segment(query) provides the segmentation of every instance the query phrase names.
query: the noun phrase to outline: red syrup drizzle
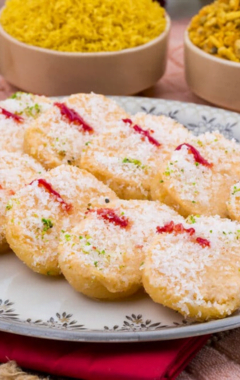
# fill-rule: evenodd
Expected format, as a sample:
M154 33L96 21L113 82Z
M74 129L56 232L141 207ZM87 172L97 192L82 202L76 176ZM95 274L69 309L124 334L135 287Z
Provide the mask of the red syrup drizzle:
M60 194L53 189L51 185L46 180L42 179L38 179L33 181L29 184L31 185L35 182L37 181L38 182L38 186L43 187L51 194L55 197L57 201L61 204L66 211L70 211L72 209L72 205L64 201Z
M122 228L126 228L129 224L129 219L123 216L118 216L115 212L114 210L107 208L101 208L96 210L90 210L98 213L96 214L109 222L121 227Z
M196 237L196 242L202 246L203 248L206 247L210 247L210 241L209 241L206 239L199 237L197 239Z
M73 109L69 108L66 104L62 103L55 102L54 105L56 106L60 109L61 115L67 119L68 121L73 123L81 127L81 129L78 129L84 132L92 133L95 131L94 130L90 125L86 123L80 115Z
M133 124L133 129L138 133L147 138L150 143L158 147L162 146L161 145L158 141L151 136L149 131L148 130L144 130L139 126L135 124L134 126ZM133 123L131 119L122 119L123 122L132 125Z
M1 107L0 108L1 112L7 119L11 118L18 123L22 123L24 121L23 117L20 116L10 112L5 109Z
M187 233L191 236L196 233L194 228L190 228L186 229L181 223L177 224L176 224L172 221L170 222L166 224L162 227L157 226L156 231L158 233L165 233L163 232L170 233L174 233L178 234L186 232ZM200 237L196 237L196 242L204 248L206 247L210 247L210 241L209 241L206 239Z
M172 221L166 224L162 227L157 226L157 233L163 233L165 232L170 233L174 232L177 233L181 233L186 232L191 236L195 233L195 229L193 228L185 229L183 225L181 223L177 224L176 224Z
M205 166L212 167L213 165L213 164L208 162L207 160L203 158L198 150L191 145L187 143L184 143L180 145L174 150L181 150L182 146L186 146L188 149L189 153L193 154L195 161L196 162Z

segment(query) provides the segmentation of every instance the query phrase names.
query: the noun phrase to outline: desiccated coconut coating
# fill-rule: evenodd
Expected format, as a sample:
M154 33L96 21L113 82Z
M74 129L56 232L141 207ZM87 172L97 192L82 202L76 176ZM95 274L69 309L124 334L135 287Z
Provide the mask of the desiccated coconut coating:
M156 226L160 223L165 223L173 219L178 222L184 219L168 207L157 202L133 200L128 201L122 200L117 200L104 207L92 208L89 212L84 220L72 229L67 229L66 234L62 236L61 242L59 248L59 262L61 270L68 281L76 290L90 297L102 299L113 299L127 296L134 293L141 285L141 270L144 264L144 258L149 242L155 234Z
M55 167L62 164L70 164L79 166L82 151L96 135L114 127L117 120L128 116L124 110L118 106L116 102L101 95L97 95L93 94L81 94L73 95L59 102L51 108L47 114L37 120L27 131L25 137L25 151L40 161L47 169Z
M190 132L180 124L173 120L165 116L156 116L140 113L124 121L120 121L115 128L109 132L96 137L88 146L86 150L82 155L81 166L89 171L115 191L120 198L129 199L151 199L150 192L150 183L162 166L164 161L169 157L171 151L179 144L189 138Z
M231 219L235 220L240 221L240 182L237 182L231 187L230 192L230 196L228 201L227 202L227 206L229 215Z
M23 148L24 134L26 129L30 123L51 107L52 103L51 100L43 96L34 95L25 93L18 92L10 98L0 102L0 133L1 137L0 144L0 150L6 150L10 152L19 152L23 153Z
M41 178L24 187L11 198L10 208L7 212L6 237L9 244L12 249L20 259L36 272L49 275L58 275L60 271L58 264L57 249L59 242L60 235L67 229L71 229L74 225L82 220L89 205L94 200L105 205L109 200L116 199L116 195L107 187L90 174L83 170L74 167L62 165L48 172Z
M228 140L218 132L208 133L209 132L185 142L196 149L201 156L209 165L197 161L188 145L184 144L172 153L171 157L164 169L160 171L151 184L151 192L153 199L157 199L175 208L180 213L185 216L192 214L219 215L223 217L228 216L226 202L229 196L229 190L232 184L236 181L240 174L240 146L236 142Z
M185 316L192 317L201 320L216 318L222 318L230 314L240 306L240 224L227 219L222 219L218 216L212 217L195 217L191 216L188 220L192 225L184 223L185 229L194 228L195 232L191 233L184 231L182 233L164 232L157 234L146 256L143 272L143 284L146 291L154 301L178 311Z
M0 151L0 253L6 250L8 247L5 236L5 220L6 210L11 207L8 201L15 193L17 191L26 184L30 182L34 179L45 173L45 169L37 162L31 157L25 154L24 155L17 152L16 153L4 151Z

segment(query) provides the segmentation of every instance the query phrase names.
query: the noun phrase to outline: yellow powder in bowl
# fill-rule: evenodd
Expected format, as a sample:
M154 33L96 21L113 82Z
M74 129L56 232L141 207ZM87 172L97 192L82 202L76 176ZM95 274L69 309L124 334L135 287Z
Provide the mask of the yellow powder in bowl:
M240 62L240 0L217 0L213 3L206 6L200 10L199 14L194 17L193 18L189 27L189 35L191 42L206 52L218 57L227 59L236 62Z
M97 52L116 51L135 47L146 43L157 37L165 30L166 24L165 11L156 1L150 0L7 0L6 6L2 12L0 20L2 26L6 32L18 40L27 44L49 49L67 52Z

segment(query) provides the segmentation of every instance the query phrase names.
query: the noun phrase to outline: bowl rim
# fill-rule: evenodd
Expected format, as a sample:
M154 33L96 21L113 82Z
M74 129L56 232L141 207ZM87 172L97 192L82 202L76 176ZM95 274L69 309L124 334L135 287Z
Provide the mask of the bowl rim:
M185 30L184 37L185 48L186 46L191 49L196 53L204 58L211 60L216 63L232 67L238 67L240 70L240 63L227 60L223 59L224 58L215 57L210 54L205 52L195 45L193 44L189 37L189 36L188 28Z
M22 42L13 37L4 30L2 25L0 22L0 34L7 40L23 48L35 51L36 52L40 52L47 53L53 55L67 57L71 57L69 56L76 57L109 57L119 55L124 55L130 53L130 54L136 52L144 50L155 45L156 45L167 37L169 33L171 25L171 20L169 16L165 10L166 23L166 27L164 31L157 37L146 43L133 48L129 48L117 51L107 52L65 52L44 48L39 47ZM0 15L5 7L0 8Z

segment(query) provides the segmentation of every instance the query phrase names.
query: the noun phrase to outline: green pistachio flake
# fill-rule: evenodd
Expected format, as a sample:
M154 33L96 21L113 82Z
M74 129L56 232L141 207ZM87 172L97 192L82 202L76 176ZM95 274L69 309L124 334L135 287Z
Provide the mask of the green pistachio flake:
M98 261L95 261L94 264L95 267L99 266L98 265Z
M39 104L35 103L37 104L33 104L35 105L30 107L31 106L26 107L24 111L27 116L30 116L36 118L39 114L41 112L41 108Z
M158 181L161 183L164 183L164 181L162 180Z
M234 186L234 192L233 190L232 195L234 195L238 192L240 191L240 188L237 188L237 186Z
M141 161L140 161L136 159L124 158L122 161L122 163L131 163L137 166L138 167L140 167L142 165Z
M23 93L19 91L15 93L11 96L10 95L10 99L20 99L22 94Z
M69 234L65 234L65 239L66 241L70 241L71 237L71 235Z
M187 222L191 224L197 223L196 222L196 220L194 216L192 215L191 215L187 218Z
M199 163L197 162L194 163L196 164L194 165L199 166Z
M195 203L197 202L193 200L192 203L196 204Z
M42 218L42 222L44 225L43 231L45 231L45 232L52 228L53 226L53 224L51 220L49 219Z
M83 239L83 236L79 236L79 239Z
M8 210L12 209L13 205L9 202L6 206L7 211Z

